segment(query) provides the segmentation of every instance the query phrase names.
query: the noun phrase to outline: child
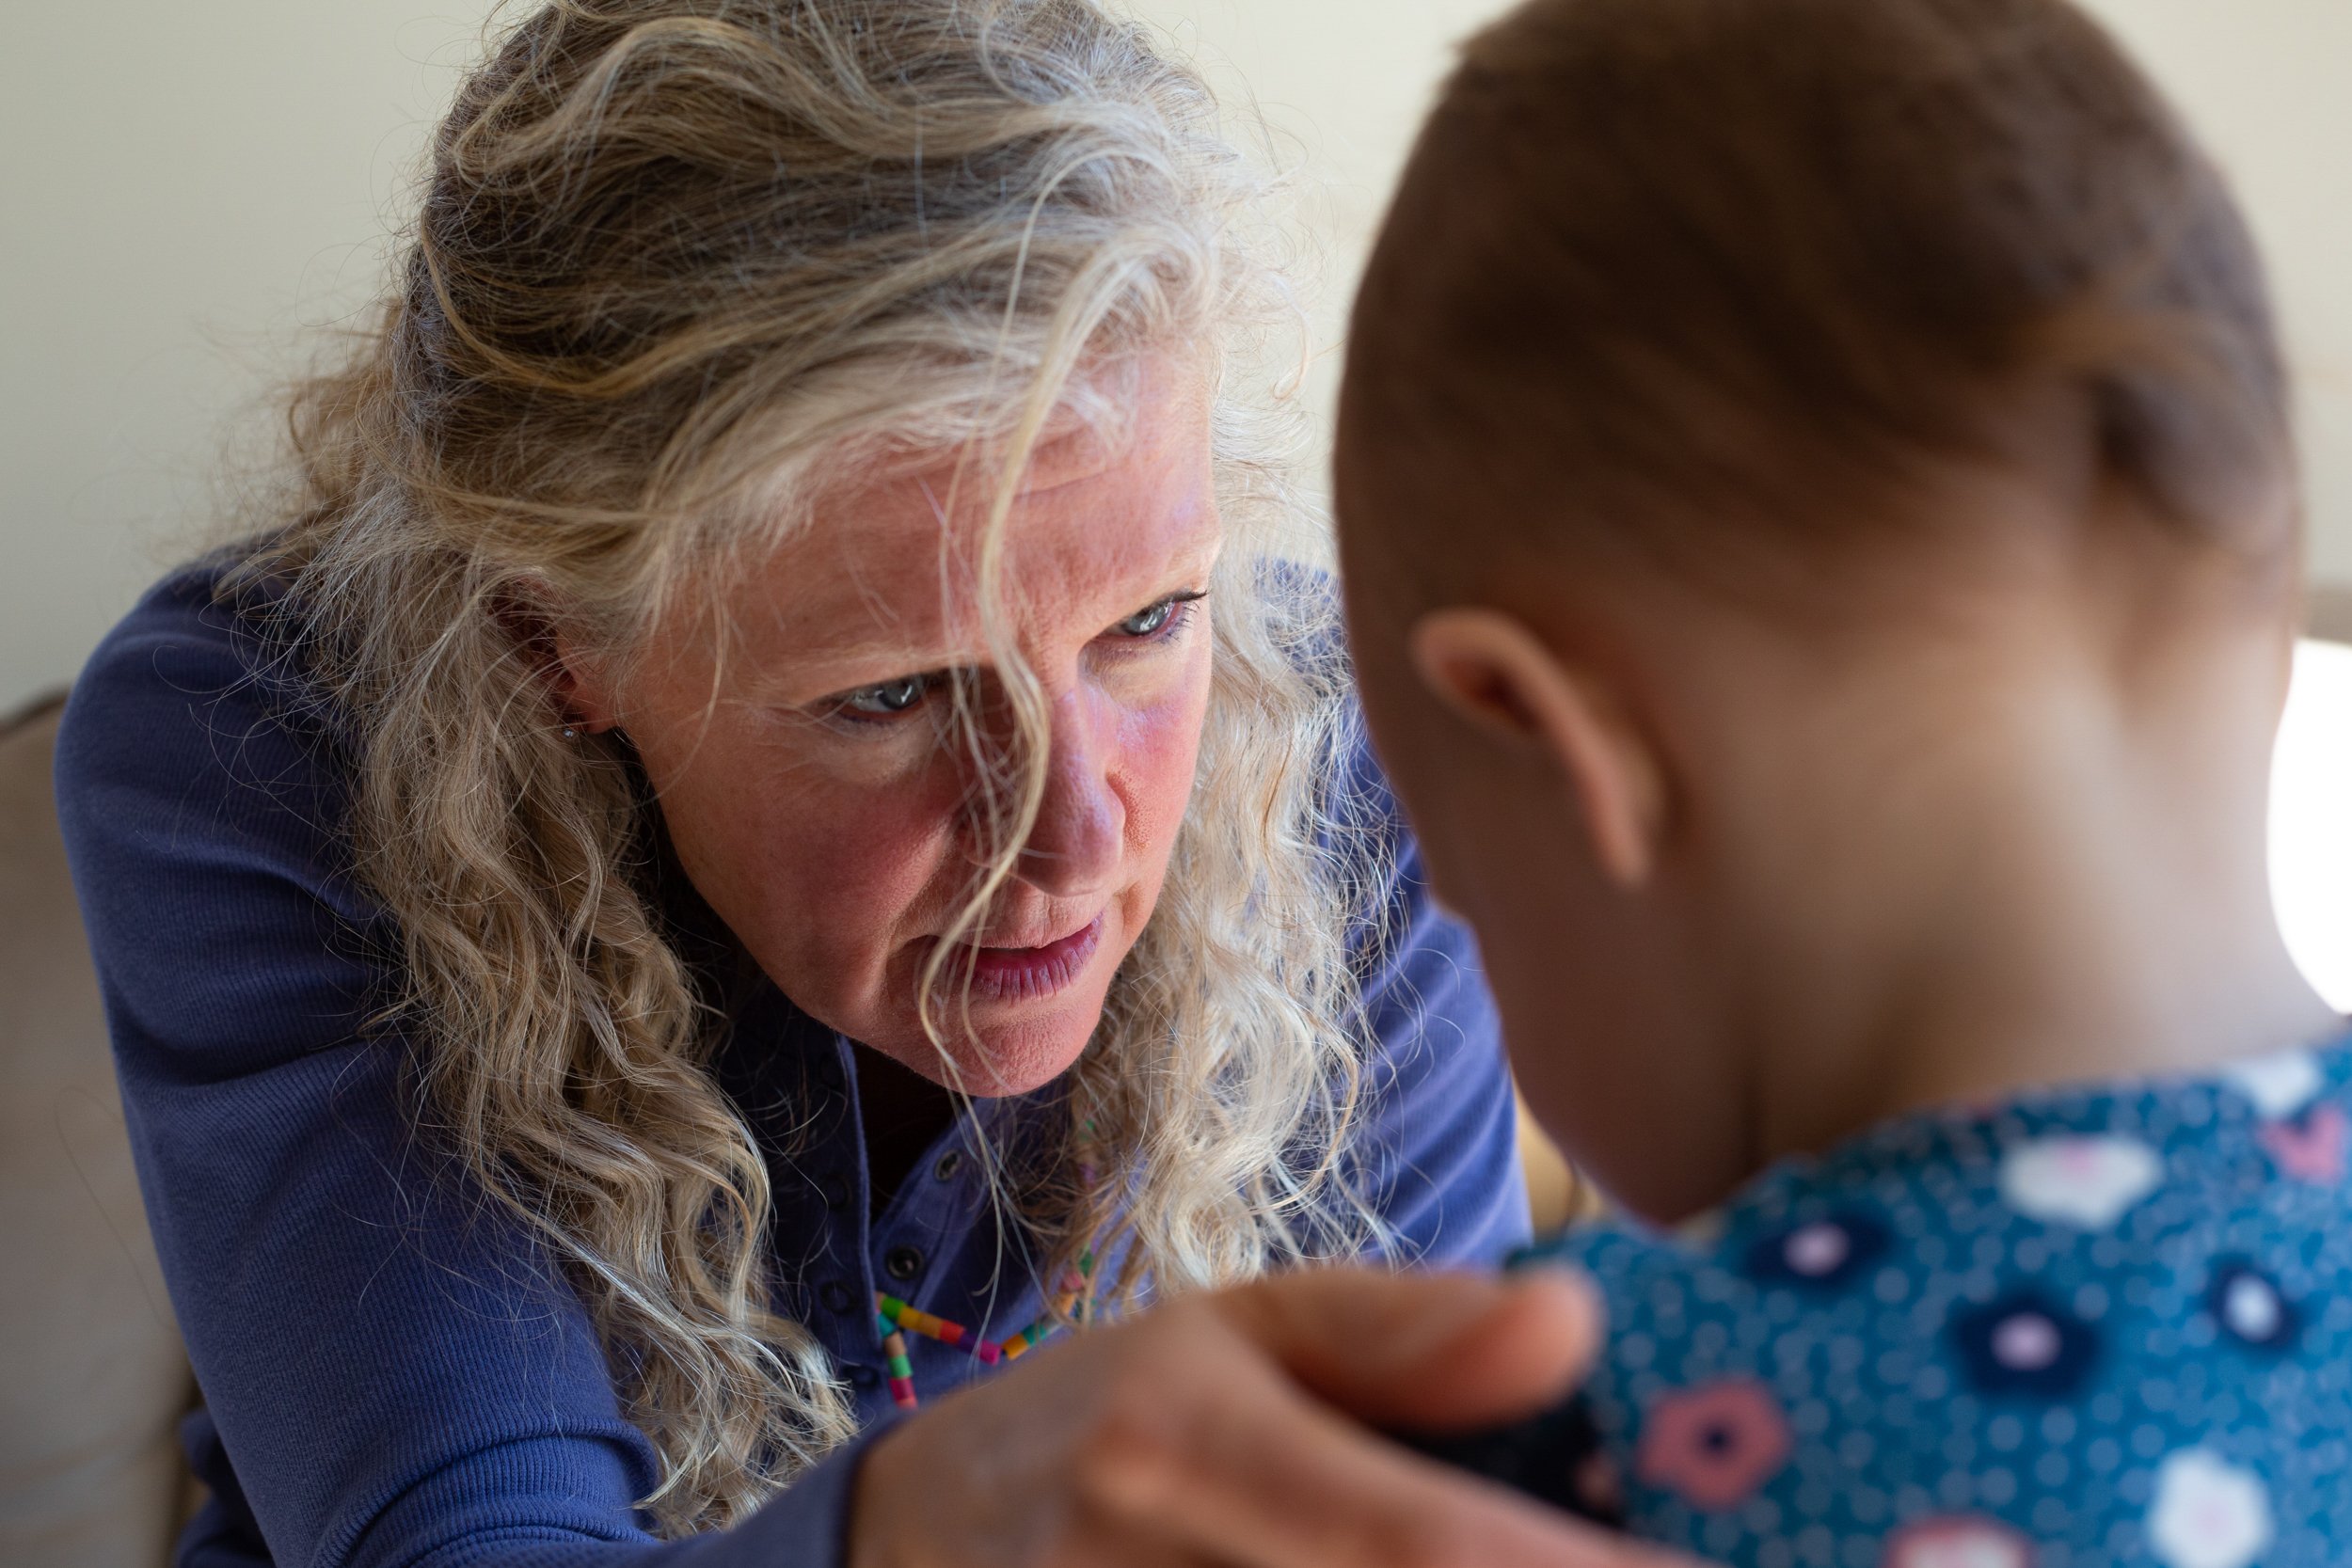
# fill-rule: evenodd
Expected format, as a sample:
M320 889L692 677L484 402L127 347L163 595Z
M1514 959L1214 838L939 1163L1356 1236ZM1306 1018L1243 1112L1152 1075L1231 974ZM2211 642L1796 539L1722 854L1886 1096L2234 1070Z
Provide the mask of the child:
M1523 1087L1541 1119L1631 1217L1549 1249L1597 1277L1612 1317L1609 1353L1580 1402L1516 1433L1441 1445L1459 1457L1652 1538L1756 1568L2288 1565L2352 1560L2352 1227L2344 1217L2352 1053L2277 936L2264 876L2266 773L2297 611L2298 518L2281 363L2253 248L2219 177L2112 41L2063 0L1535 0L1472 42L1411 161L1356 309L1337 467L1346 588L1367 709L1446 899L1476 925Z

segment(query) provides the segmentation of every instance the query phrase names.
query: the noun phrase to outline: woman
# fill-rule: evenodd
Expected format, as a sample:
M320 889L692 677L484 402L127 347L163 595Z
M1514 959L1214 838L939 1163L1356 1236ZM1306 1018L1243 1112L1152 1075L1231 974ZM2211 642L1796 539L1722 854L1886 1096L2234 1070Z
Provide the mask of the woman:
M1329 1274L1207 1292L1315 1259L1486 1259L1524 1227L1491 1011L1355 742L1323 585L1274 559L1288 516L1273 415L1248 396L1250 341L1279 313L1243 222L1251 192L1197 81L1082 0L561 0L513 27L449 116L381 328L294 403L298 483L268 528L155 590L92 660L69 715L59 782L153 1222L206 1402L188 1436L212 1498L182 1548L185 1563L1232 1561L1551 1560L1580 1538L1343 1427L1307 1390L1377 1421L1470 1420L1570 1370L1580 1319L1563 1291ZM1175 1304L1052 1350L978 1390L907 1414L1074 1323L1119 1318L1151 1295Z

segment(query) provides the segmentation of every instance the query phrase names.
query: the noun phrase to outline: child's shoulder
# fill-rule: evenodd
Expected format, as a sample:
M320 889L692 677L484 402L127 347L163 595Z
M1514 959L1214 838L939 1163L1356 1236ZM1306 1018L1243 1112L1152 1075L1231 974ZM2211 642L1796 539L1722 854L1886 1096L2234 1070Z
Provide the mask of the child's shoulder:
M1527 1255L1582 1266L1599 1282L1610 1313L1610 1351L1581 1402L1594 1456L1579 1459L1578 1503L1649 1535L1732 1562L1798 1564L2028 1563L2062 1543L2068 1562L2144 1560L2222 1568L2328 1560L2352 1528L2352 1243L2344 1205L2352 1113L2352 1049L2334 1047L2251 1061L2209 1077L2071 1089L1886 1124L1820 1159L1775 1167L1714 1213L1670 1235L1611 1223L1573 1232Z

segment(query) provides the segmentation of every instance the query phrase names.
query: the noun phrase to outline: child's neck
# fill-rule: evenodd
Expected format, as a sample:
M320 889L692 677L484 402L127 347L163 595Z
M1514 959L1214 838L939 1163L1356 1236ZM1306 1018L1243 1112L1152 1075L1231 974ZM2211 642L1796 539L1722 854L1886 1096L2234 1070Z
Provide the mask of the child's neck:
M2312 1041L2343 1025L2292 964L2272 915L2264 840L2272 702L2265 702L2261 646L2238 646L2171 671L2166 690L2117 696L2093 681L2062 681L1953 714L1952 742L1899 807L1825 822L1812 839L1820 877L1808 961L1791 967L1782 941L1755 972L1785 975L1746 1048L1756 1066L1753 1109L1757 1151L1767 1158L1820 1148L1878 1119L1935 1104L1993 1100L2037 1085L2192 1070L2230 1058Z

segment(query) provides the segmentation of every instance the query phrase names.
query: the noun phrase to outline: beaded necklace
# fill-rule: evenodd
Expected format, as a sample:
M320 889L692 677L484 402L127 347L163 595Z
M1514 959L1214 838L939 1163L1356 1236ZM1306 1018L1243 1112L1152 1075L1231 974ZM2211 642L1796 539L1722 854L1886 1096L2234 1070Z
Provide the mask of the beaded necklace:
M962 1325L918 1309L901 1299L876 1291L877 1325L887 1367L889 1389L896 1404L910 1411L919 1407L904 1335L910 1333L963 1351L987 1366L1011 1362L1061 1329L1066 1320L1090 1318L1092 1300L1089 1283L1094 1259L1089 1251L1081 1255L1077 1268L1062 1276L1061 1291L1051 1312L1005 1340L992 1342Z
M1082 1252L1075 1269L1063 1275L1059 1293L1050 1312L1005 1340L993 1342L961 1324L920 1310L901 1299L876 1291L877 1326L886 1365L888 1387L896 1404L910 1411L919 1407L904 1335L909 1333L961 1350L988 1367L1014 1361L1073 1321L1090 1321L1094 1303L1089 1281L1095 1259L1089 1249ZM1098 1173L1090 1155L1098 1133L1092 1118L1081 1119L1076 1133L1076 1166L1082 1180L1091 1186Z

